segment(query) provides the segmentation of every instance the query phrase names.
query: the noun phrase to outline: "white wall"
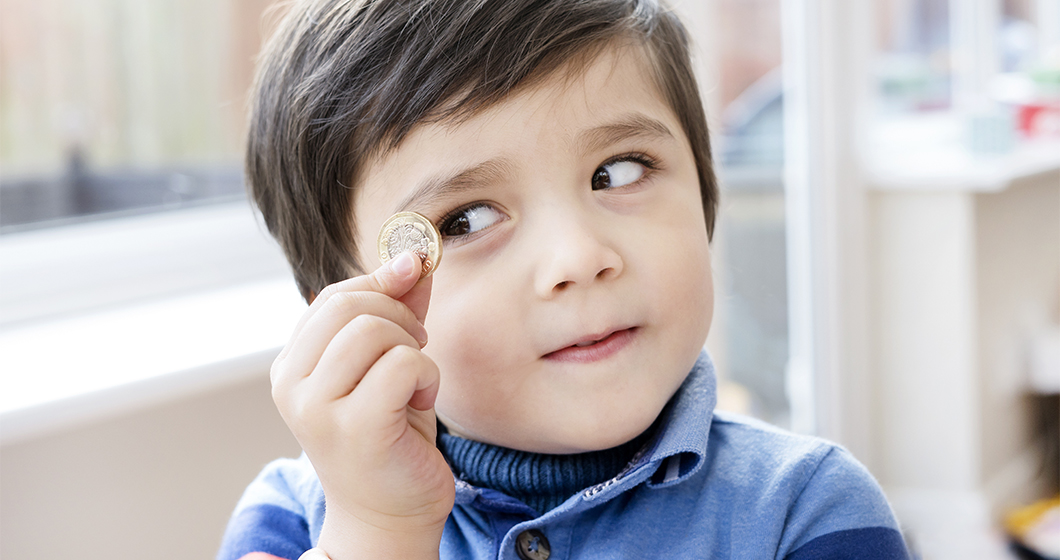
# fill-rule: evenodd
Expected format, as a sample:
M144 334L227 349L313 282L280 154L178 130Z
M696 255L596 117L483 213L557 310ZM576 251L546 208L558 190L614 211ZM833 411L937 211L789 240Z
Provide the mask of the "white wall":
M1007 509L1044 497L1045 474L1039 470L1042 448L1029 417L1031 388L1026 381L1032 340L1060 320L1060 170L1014 178L992 190L934 187L878 190L870 194L870 329L877 474L900 519L925 559L989 559L1006 557L997 521Z
M1019 181L1003 192L981 194L976 197L976 244L978 255L976 270L977 309L979 314L976 357L979 365L979 404L981 411L981 469L982 483L995 511L1001 512L1037 499L1044 490L1026 481L1039 469L1040 458L1035 454L1041 447L1029 395L1028 372L1033 341L1042 337L1048 328L1060 325L1060 174Z
M243 489L269 460L282 456L295 456L301 452L272 404L267 371L254 378L121 416L0 447L0 556L6 560L48 560L197 559L212 558L217 551L225 524Z

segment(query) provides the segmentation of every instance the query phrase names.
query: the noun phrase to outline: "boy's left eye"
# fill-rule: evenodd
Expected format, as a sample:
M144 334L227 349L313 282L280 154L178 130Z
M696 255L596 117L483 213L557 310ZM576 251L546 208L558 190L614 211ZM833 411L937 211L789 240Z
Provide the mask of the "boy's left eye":
M634 183L644 176L646 169L645 165L632 159L623 159L601 165L594 173L592 179L592 190L601 190L625 186Z

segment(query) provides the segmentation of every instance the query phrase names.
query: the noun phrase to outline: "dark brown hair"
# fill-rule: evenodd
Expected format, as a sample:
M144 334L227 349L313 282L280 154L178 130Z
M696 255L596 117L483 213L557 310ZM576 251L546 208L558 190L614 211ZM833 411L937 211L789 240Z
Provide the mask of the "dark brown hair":
M527 87L574 60L585 64L602 49L619 41L642 46L652 67L655 83L681 124L691 144L698 171L708 231L712 236L717 204L717 187L712 164L706 119L691 66L687 33L672 11L652 0L308 0L294 3L261 53L252 99L245 169L250 192L268 227L286 253L302 295L308 300L325 286L363 271L356 257L352 202L364 165L373 157L396 147L416 124L465 117L502 100L519 87Z

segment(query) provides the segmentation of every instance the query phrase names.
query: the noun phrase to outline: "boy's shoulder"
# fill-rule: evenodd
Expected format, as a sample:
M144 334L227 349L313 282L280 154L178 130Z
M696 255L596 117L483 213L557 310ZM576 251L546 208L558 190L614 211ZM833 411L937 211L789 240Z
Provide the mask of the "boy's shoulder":
M847 451L839 445L819 437L797 434L750 417L717 409L717 378L710 355L703 352L671 404L665 412L658 441L647 459L675 476L664 476L658 473L649 481L649 486L662 487L679 484L693 476L708 484L710 489L727 488L732 492L742 491L759 492L768 489L771 495L781 494L796 499L814 477L849 478L852 482L878 490L878 485L865 468ZM673 466L675 462L680 462L680 470Z
M794 508L830 496L856 490L867 498L866 503L877 503L887 506L885 498L875 478L849 451L839 444L819 437L794 433L753 418L725 411L715 411L712 419L704 467L709 470L708 477L724 479L737 486L768 487L778 496L787 496ZM883 518L891 518L889 506L879 513L887 513ZM842 496L845 501L857 501L856 497Z
M877 541L885 549L904 550L897 524L883 491L871 473L848 451L840 445L819 437L796 434L755 419L729 412L714 411L701 478L702 490L709 495L727 496L734 518L765 520L780 515L783 519L778 549L803 553L801 557L810 558L822 550L840 550L851 543L858 543L859 555L865 553L862 544Z
M833 453L857 463L846 450L836 443L819 437L795 433L749 416L727 411L715 410L712 416L707 451L709 456L756 466L760 469L772 465L780 469L796 469L815 465Z
M247 488L235 509L236 513L248 507L265 503L279 507L304 516L310 514L305 504L312 504L318 496L322 496L322 489L314 469L304 452L299 458L279 458L270 462Z

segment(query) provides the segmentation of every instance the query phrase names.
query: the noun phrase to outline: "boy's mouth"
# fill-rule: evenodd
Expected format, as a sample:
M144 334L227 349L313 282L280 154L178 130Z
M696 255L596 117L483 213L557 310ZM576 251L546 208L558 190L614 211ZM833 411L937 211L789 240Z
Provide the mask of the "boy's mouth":
M544 355L543 359L570 362L590 362L600 360L608 357L627 345L634 337L637 327L627 327L600 334L587 336L569 345Z

